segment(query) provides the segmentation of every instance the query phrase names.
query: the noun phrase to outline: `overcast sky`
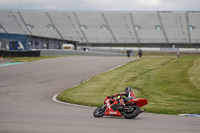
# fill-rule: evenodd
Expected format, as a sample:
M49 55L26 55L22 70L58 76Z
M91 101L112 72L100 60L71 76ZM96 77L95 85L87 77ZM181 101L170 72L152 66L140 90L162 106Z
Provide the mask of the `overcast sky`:
M151 11L200 11L200 0L0 0L0 9L34 9L63 10L122 10Z

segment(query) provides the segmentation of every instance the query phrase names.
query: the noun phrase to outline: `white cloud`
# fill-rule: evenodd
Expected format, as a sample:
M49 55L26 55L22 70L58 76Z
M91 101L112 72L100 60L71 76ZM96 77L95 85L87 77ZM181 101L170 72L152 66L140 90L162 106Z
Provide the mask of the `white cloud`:
M153 6L159 6L160 5L162 0L137 0L137 3L140 5Z
M101 5L112 4L116 2L123 1L121 0L82 0L86 2L86 3L93 4L97 4Z
M0 0L0 9L54 9L73 10L200 10L200 1L198 0Z

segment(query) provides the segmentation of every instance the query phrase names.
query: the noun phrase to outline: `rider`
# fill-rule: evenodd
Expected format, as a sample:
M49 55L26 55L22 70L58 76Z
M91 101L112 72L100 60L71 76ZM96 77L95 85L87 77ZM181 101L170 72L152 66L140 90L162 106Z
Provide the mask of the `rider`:
M114 97L117 97L120 103L120 104L124 106L125 105L124 102L125 100L125 102L130 100L131 99L135 99L136 98L134 93L132 92L132 88L130 87L126 87L123 93L119 93L112 96Z

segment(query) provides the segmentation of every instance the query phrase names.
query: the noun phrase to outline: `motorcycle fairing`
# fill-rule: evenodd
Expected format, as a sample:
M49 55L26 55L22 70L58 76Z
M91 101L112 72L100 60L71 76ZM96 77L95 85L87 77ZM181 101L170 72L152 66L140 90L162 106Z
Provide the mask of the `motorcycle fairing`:
M148 103L147 99L140 98L138 99L133 99L128 102L134 102L137 106L141 107L147 104L148 104Z
M107 106L106 110L104 114L105 115L111 115L118 116L122 116L120 112L118 111L114 111L111 106L118 103L117 101L110 99L106 99L105 102ZM111 102L112 100L112 104L110 104Z

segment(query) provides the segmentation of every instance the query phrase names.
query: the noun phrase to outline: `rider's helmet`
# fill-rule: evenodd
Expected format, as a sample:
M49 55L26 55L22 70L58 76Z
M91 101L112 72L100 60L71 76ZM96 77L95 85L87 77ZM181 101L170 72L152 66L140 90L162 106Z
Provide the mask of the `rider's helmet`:
M130 87L126 87L124 91L127 92L133 91L132 90L132 88Z

